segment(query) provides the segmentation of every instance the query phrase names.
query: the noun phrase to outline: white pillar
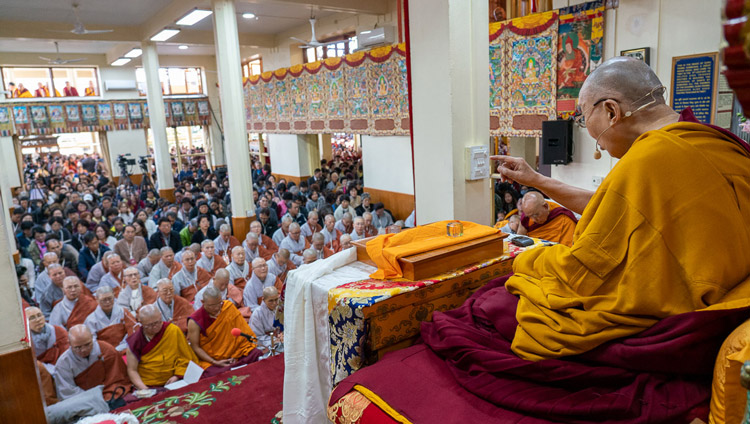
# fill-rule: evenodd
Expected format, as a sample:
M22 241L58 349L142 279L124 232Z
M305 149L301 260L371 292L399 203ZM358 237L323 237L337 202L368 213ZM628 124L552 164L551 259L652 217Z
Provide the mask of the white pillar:
M409 0L410 44L414 152L416 215L419 224L449 219L462 219L488 225L492 224L491 193L489 180L466 181L464 167L465 148L471 146L489 146L489 42L487 28L488 4L487 0ZM438 51L451 60L445 66L435 66L434 55Z
M23 340L25 336L25 326L21 309L21 300L15 270L15 264L12 257L12 252L15 242L9 238L8 228L11 222L6 218L8 213L1 213L0 218L0 263L0 272L5 277L0 280L0 319L4 323L0 328L0 355L28 347L27 343ZM0 207L4 212L11 204L11 200L3 193L0 197Z
M154 159L157 177L157 184L161 195L165 196L170 200L174 201L174 180L166 132L166 121L162 89L158 74L159 62L155 44L150 42L142 42L142 60L144 71L146 76L147 98L150 126L153 136Z
M255 214L255 208L253 203L251 173L242 79L237 23L237 17L233 0L212 0L217 65L220 93L222 124L225 140L225 153L231 190L231 201L232 215L235 222L240 218L252 218ZM234 234L237 235L237 227Z

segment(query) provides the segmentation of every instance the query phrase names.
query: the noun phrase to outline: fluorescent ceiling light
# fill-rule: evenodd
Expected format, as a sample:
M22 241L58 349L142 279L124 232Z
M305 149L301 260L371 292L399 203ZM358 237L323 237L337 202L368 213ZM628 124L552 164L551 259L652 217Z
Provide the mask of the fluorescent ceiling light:
M256 18L256 15L253 13L249 13L249 12L247 13L243 13L242 16L245 19L252 19Z
M187 26L191 26L212 14L212 10L205 10L195 9L186 15L176 22L177 25Z
M130 62L132 60L129 58L121 57L110 64L113 66L122 66Z
M180 30L176 29L164 29L149 39L152 41L165 41L171 38L180 32Z
M183 50L187 50L189 47L186 45L180 45L179 44L178 49Z
M136 58L142 55L142 49L138 48L133 48L133 49L124 55L124 57L129 58Z

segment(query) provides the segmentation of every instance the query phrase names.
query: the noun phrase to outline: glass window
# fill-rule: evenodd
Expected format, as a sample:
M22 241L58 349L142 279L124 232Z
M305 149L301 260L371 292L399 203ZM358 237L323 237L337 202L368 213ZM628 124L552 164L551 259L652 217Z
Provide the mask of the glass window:
M188 93L187 87L186 76L186 69L178 68L168 68L169 82L171 93L176 95Z
M202 80L202 72L201 68L195 67L169 67L169 68L159 68L159 77L162 88L163 95L184 95L205 94L203 89ZM145 71L140 67L136 69L136 80L140 96L145 96L147 92Z
M2 67L4 89L10 91L9 83L14 82L18 90L27 90L28 94L24 97L82 96L86 94L86 88L92 85L95 96L99 94L98 74L96 68L68 67Z
M207 160L207 141L206 139L207 133L202 126L181 126L183 127L167 128L166 132L167 138L167 142L173 163L179 163L179 170L187 169L190 167L198 167ZM153 154L153 133L151 129L147 129L147 141L150 153Z
M356 36L353 37L351 33L347 35L335 37L321 41L324 43L332 43L325 46L320 46L316 48L307 48L304 52L304 57L305 63L308 63L332 57L340 57L352 53L356 50L358 45Z

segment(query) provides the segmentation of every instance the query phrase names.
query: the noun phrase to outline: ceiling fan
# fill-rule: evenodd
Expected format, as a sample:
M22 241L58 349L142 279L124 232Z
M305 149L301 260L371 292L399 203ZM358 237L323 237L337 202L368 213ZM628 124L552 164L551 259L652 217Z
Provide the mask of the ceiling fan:
M61 65L78 62L86 60L86 58L67 59L63 59L58 55L60 54L59 49L58 43L56 40L54 43L56 50L57 54L57 58L53 59L39 56L39 58L46 61L52 65Z
M311 15L309 21L311 25L311 40L307 41L301 39L296 37L289 37L292 39L303 44L298 47L306 49L309 48L314 48L336 43L341 41L325 42L319 42L316 38L315 31L315 27L316 19L313 14L313 10L311 7Z
M78 35L98 34L105 33L109 33L115 31L111 29L101 30L90 30L86 29L80 19L78 14L78 10L79 4L74 2L72 5L75 18L74 28L68 31L52 30L47 30L51 32L68 33L72 33Z

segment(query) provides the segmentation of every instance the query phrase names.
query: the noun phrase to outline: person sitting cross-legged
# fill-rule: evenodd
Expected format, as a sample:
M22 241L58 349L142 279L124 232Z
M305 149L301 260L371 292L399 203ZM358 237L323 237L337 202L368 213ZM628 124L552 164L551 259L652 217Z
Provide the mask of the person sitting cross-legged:
M158 297L155 290L148 286L142 284L139 271L136 267L129 267L123 271L125 286L117 297L117 301L118 305L135 315L142 305L154 303Z
M157 291L158 297L155 303L161 313L163 321L177 325L183 333L187 333L187 319L194 311L193 306L185 299L180 296L176 295L173 283L169 279L163 278L157 284Z
M50 318L50 324L55 325L62 326L68 329L78 324L83 324L85 320L97 307L96 301L91 297L82 293L82 285L80 281L77 277L66 277L63 281L63 288L64 296L62 300L56 304L51 313Z
M124 352L127 347L126 338L131 334L136 323L134 316L127 310L116 304L114 294L112 288L107 286L101 286L96 290L95 295L99 306L86 318L84 323L95 335L98 340L107 342L116 349L120 353Z
M66 351L69 346L68 333L62 326L54 326L46 322L43 314L39 308L35 307L27 307L25 311L28 322L33 350L36 356L37 360L45 364L54 365L62 354ZM53 372L54 368L47 367Z
M179 380L183 376L190 361L198 363L198 359L188 344L183 332L175 325L163 321L161 313L155 304L142 306L138 313L138 320L141 325L128 339L127 362L127 372L136 389L146 389L150 387L160 387Z
M196 266L196 257L194 252L190 250L185 250L182 255L182 262L183 266L181 270L176 273L172 278L175 290L178 295L192 303L198 290L199 291L211 280L211 276L208 271Z
M254 338L255 336L247 321L230 300L222 300L221 292L212 287L207 287L202 296L202 307L194 312L188 320L188 338L195 353L200 359L200 365L205 369L204 376L210 376L218 374L234 366L255 362L262 354L260 350L256 349L256 345L243 337L233 337L232 328L237 328L242 332Z
M263 288L263 304L255 310L250 319L250 327L256 335L258 342L258 347L264 350L266 350L272 347L272 334L273 336L273 342L281 341L283 336L275 335L276 331L274 325L274 321L280 297L278 291L274 286Z

